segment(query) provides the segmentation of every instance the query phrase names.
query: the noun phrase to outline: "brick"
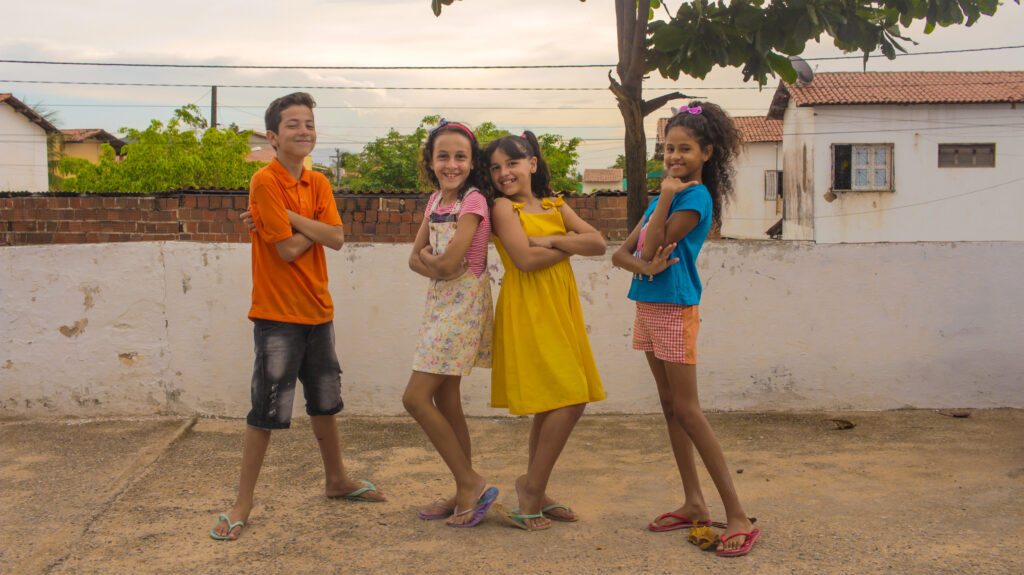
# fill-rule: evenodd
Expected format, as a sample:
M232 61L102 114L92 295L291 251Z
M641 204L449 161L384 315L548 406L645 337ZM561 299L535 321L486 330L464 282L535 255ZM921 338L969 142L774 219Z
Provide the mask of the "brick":
M196 202L196 206L202 208L209 208L209 197L204 195L201 196L197 196Z

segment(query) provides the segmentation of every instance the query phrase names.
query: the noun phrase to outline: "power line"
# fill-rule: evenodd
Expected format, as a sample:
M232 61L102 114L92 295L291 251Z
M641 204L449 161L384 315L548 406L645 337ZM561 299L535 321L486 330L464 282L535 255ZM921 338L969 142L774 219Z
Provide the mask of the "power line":
M0 63L20 64L104 67L165 68L195 69L294 70L456 70L527 69L575 69L616 67L617 64L575 64L515 65L475 65L453 66L324 66L302 65L249 65L203 64L139 63L117 62L97 62L0 59ZM982 52L1024 48L1024 45L1006 46L900 53L896 57ZM805 58L804 61L814 61L863 59L863 55ZM875 57L880 57L884 54L876 54Z

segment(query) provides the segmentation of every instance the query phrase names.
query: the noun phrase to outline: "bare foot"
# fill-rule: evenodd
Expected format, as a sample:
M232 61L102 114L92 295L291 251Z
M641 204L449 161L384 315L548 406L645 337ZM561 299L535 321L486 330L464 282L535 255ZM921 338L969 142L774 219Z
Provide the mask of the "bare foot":
M517 494L519 505L519 514L524 515L532 515L541 513L543 497L545 496L541 493L531 493L528 488L525 480L525 476L521 476L524 481L516 481L515 487ZM523 523L530 529L543 529L549 527L552 521L542 516L534 518L526 518L522 519Z
M325 489L325 495L329 498L342 498L359 490L368 487L361 482L352 480L346 477L343 480L327 485ZM358 494L358 497L376 501L386 501L387 499L384 494L375 489L368 489Z
M456 498L453 496L449 498L438 498L430 504L419 511L419 516L424 519L434 519L445 518L449 516L454 512L455 502Z
M739 535L729 538L730 535L738 533L751 533L753 529L753 524L748 518L736 519L738 520L729 519L725 531L722 535L723 540L730 538L726 541L718 543L717 551L734 551L743 546L747 539L746 535Z
M694 523L702 523L710 521L710 513L706 505L695 503L684 503L684 505L668 514L665 514L652 521L650 525L660 528L670 527L677 524L684 523L681 519L672 515L677 515L685 517Z
M560 506L560 504L545 494L541 501L541 509L552 508L544 513L545 515L565 522L573 522L578 520L580 516L570 509L565 508L569 506ZM526 479L526 475L521 475L515 479L515 485L518 493L520 488L524 483Z
M228 518L226 522L222 517L213 528L211 532L216 534L220 537L224 537L232 541L237 540L240 536L244 526L243 524L248 521L248 518L251 511L252 504L244 504L236 503L232 509L226 514ZM234 526L234 528L229 528L229 524Z
M455 497L455 503L452 515L446 519L446 524L451 525L461 525L470 521L473 517L472 511L486 488L486 479L482 476L478 476L477 481L466 488L459 486Z

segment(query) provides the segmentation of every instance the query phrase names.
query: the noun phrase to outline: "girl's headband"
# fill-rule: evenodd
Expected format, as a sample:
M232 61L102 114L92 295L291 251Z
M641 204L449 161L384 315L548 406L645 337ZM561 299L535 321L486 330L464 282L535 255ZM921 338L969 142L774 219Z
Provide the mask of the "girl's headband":
M681 108L672 108L674 116L683 113L688 113L692 115L698 115L702 113L702 106L698 106L700 105L691 108L685 106Z
M432 135L440 129L446 126L453 126L458 128L465 132L469 137L472 142L476 143L475 137L471 130L463 124L456 122L450 122L443 118L442 118L439 124L428 133Z

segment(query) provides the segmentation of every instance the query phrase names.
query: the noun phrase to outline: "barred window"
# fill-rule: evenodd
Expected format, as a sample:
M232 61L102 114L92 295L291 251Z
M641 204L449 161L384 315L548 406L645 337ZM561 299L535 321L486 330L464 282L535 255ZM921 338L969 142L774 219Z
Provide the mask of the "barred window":
M938 167L995 167L995 143L981 143L979 144L938 144Z

